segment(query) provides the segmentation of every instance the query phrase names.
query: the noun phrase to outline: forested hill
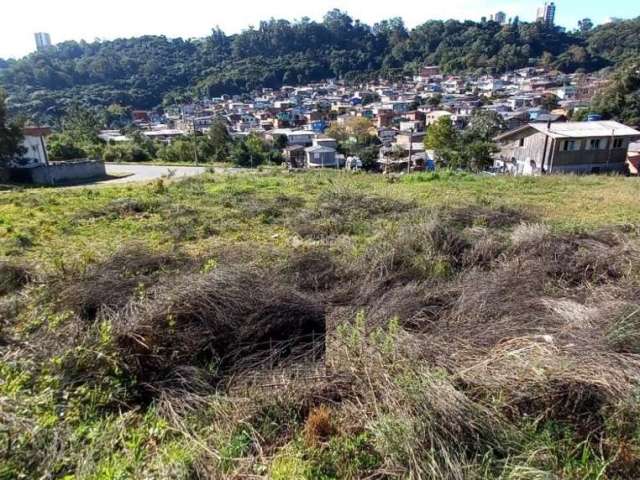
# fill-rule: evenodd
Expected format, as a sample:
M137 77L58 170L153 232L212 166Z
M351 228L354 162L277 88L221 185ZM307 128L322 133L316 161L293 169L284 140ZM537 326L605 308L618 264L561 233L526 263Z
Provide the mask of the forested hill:
M640 18L567 33L541 24L515 22L504 27L492 22L430 21L409 31L400 19L392 19L368 26L335 9L327 14L322 22L271 20L231 37L216 28L208 38L194 40L172 39L154 36L99 42L64 42L45 52L34 53L18 61L0 61L0 83L10 94L9 109L30 116L59 116L70 103L78 102L92 106L104 106L116 103L137 108L151 108L179 97L201 94L243 93L261 86L276 87L335 77L349 79L374 75L393 76L415 72L421 63L439 64L445 72L497 72L533 64L544 64L569 72L579 69L593 70L612 65L640 54Z

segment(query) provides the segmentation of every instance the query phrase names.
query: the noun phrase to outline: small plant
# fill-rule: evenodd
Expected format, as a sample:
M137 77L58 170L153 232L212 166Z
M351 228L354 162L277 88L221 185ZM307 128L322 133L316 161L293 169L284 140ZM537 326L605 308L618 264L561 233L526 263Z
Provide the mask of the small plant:
M325 405L321 405L321 406L314 408L310 413L305 423L304 432L305 442L310 446L317 446L328 441L331 436L334 435L336 430L332 420L332 411Z

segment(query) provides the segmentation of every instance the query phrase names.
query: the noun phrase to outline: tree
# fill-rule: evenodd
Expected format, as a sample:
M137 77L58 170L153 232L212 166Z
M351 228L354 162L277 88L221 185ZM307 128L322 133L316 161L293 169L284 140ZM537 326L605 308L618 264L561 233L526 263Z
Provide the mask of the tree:
M154 36L93 42L62 42L53 49L13 61L5 62L0 70L0 82L10 93L9 110L18 109L29 117L51 122L60 120L68 106L76 102L95 111L115 104L142 110L200 97L247 93L259 87L279 88L283 81L298 84L339 76L349 79L398 78L415 73L418 64L437 63L445 73L471 72L481 74L528 66L539 59L568 73L581 68L592 71L636 57L640 46L640 18L597 26L585 32L548 28L540 24L515 21L509 25L501 26L494 22L429 21L408 31L399 18L383 21L371 28L339 11L332 11L320 22L303 19L294 22L273 19L260 23L259 27L230 36L216 28L208 38L195 41ZM115 125L127 119L116 111L107 112L106 121Z
M482 141L478 140L470 143L465 143L463 153L465 167L477 172L484 170L493 164L493 154L499 151L495 143L487 141Z
M613 74L612 78L608 85L596 94L591 105L590 111L601 114L604 118L610 118L632 126L640 126L640 63L633 61L626 64Z
M271 157L271 152L260 137L254 134L251 134L246 137L235 142L231 150L231 160L235 165L247 168L254 168L277 157Z
M98 143L98 135L101 125L100 121L95 113L88 109L75 104L67 112L62 123L64 132L76 143Z
M592 30L594 26L593 21L589 18L585 18L583 19L578 21L578 28L580 32L584 34Z
M466 142L489 142L497 135L508 128L502 116L495 111L487 110L477 110L473 112L468 125L464 132L464 138Z
M60 161L80 159L88 156L87 152L67 134L64 133L60 134L55 134L50 137L47 144L47 147L49 158L54 161Z
M439 106L442 102L442 96L440 93L436 93L428 98L427 103L430 106L434 108Z
M211 126L208 133L208 140L211 152L209 156L213 161L220 162L225 162L229 160L230 148L232 143L232 139L228 131L226 123L222 120L218 119Z
M358 144L366 144L371 136L371 131L373 124L370 120L364 117L353 117L347 121L345 126L347 131L351 136L355 138Z
M0 168L6 167L9 162L26 152L22 146L23 136L21 127L13 123L9 123L6 108L6 94L0 88Z
M336 123L332 123L329 128L324 133L329 137L334 139L338 142L343 142L347 141L349 137L349 133L345 126L340 125Z
M559 99L556 95L552 94L546 94L542 97L541 106L541 107L549 111L551 111L558 108L559 106Z
M169 145L164 145L158 150L157 157L162 160L169 163L190 163L194 161L194 143L193 139L180 138L173 141ZM204 142L202 137L196 137L196 147L198 149L199 158Z
M457 146L458 134L449 116L443 116L436 121L436 122L429 126L424 142L426 149L433 150L442 150L455 148Z

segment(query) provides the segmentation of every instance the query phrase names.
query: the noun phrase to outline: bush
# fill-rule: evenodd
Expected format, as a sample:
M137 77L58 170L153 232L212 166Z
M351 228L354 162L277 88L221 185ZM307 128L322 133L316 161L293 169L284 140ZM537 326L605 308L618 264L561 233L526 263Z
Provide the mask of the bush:
M149 153L141 147L132 143L124 143L120 144L111 144L106 147L102 155L102 159L106 162L142 162L151 160L151 157Z
M47 149L50 160L55 161L73 160L78 159L83 159L88 157L88 153L84 146L80 145L67 135L63 134L57 134L50 137L47 143Z

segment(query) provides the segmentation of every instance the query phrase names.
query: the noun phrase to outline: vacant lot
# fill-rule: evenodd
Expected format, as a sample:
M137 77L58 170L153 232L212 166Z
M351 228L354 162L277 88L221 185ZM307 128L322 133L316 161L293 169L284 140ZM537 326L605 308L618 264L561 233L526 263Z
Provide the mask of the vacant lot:
M640 478L640 325L637 180L612 177L487 178L453 173L419 174L399 179L328 172L291 174L272 171L228 176L208 175L170 182L68 190L31 190L0 195L0 478L118 479L123 478L521 478Z

